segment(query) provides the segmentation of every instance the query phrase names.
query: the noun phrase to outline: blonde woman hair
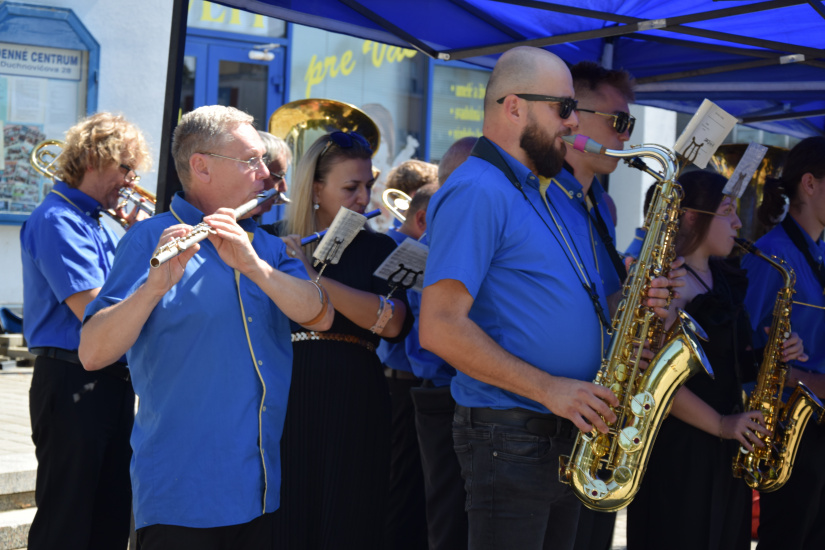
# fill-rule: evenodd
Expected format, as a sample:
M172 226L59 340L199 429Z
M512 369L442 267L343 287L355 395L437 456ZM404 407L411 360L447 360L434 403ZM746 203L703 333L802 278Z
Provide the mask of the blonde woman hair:
M124 164L135 170L148 170L152 166L146 141L140 130L122 116L106 112L100 112L83 119L67 131L64 148L58 159L57 177L73 188L79 187L89 166L101 169L113 164Z
M315 182L325 183L326 178L334 165L340 162L351 159L371 159L372 151L359 140L353 139L351 147L340 147L332 139L330 134L326 134L314 142L303 155L295 169L295 173L292 179L291 200L286 212L284 229L286 234L296 234L302 237L310 235L318 230L313 200L313 186ZM305 251L309 256L313 253L318 241L305 246Z

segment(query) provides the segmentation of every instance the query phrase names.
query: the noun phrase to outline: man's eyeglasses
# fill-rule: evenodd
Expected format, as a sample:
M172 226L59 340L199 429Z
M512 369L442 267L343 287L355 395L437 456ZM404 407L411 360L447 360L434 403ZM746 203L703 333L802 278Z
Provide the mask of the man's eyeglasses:
M372 152L372 149L367 139L356 132L349 132L335 131L330 134L324 148L318 158L321 158L333 144L343 149L348 149L357 144L366 149L371 156Z
M267 161L266 157L255 157L248 159L242 159L230 157L208 152L204 153L201 153L206 155L224 159L231 160L245 164L252 170L256 171L263 167L266 167Z
M136 184L140 180L140 176L136 174L136 173L130 166L123 164L118 165L125 173L125 182L128 184Z
M629 136L632 134L636 121L635 117L626 112L609 113L586 109L579 108L575 109L580 112L586 112L614 118L613 119L613 126L617 133L621 134L627 131Z
M270 178L276 181L280 181L285 179L285 172L273 173L275 172L270 172Z
M569 118L572 113L576 108L578 103L575 99L568 97L559 97L536 94L531 94L515 93L507 95L514 95L519 98L527 101L546 102L553 102L559 104L559 114L560 118L565 119ZM506 98L505 96L498 99L497 103L502 104Z

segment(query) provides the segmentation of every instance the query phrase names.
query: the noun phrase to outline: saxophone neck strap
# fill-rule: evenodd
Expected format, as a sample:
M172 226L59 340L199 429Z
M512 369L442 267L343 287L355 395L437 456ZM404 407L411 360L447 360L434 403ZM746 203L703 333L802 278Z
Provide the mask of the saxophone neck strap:
M795 246L803 255L823 289L825 291L825 267L822 263L815 260L811 253L804 235L799 227L790 215L786 215L781 224L783 228Z

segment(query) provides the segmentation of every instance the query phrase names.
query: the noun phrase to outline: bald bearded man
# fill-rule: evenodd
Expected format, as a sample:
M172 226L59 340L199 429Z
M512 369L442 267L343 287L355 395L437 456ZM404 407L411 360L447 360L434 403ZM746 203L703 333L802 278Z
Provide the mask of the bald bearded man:
M564 202L552 202L545 190L562 167L566 149L561 137L570 134L578 125L571 74L562 60L545 50L521 46L502 54L493 71L486 90L483 134L469 159L458 167L431 200L427 220L430 245L420 319L420 344L459 370L450 387L457 404L453 428L454 442L467 492L470 548L569 549L573 547L580 504L572 491L558 480L558 455L570 454L578 429L607 431L607 424L616 418L610 407L619 405L611 390L591 383L609 342L607 301L589 245L587 228L581 215ZM664 306L667 280L659 278L650 292L650 306Z

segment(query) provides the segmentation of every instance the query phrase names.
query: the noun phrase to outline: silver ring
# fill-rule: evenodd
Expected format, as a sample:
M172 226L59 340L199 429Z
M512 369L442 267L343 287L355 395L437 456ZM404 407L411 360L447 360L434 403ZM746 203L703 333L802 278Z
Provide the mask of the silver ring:
M295 251L290 249L289 251L289 255L293 257L297 256Z

